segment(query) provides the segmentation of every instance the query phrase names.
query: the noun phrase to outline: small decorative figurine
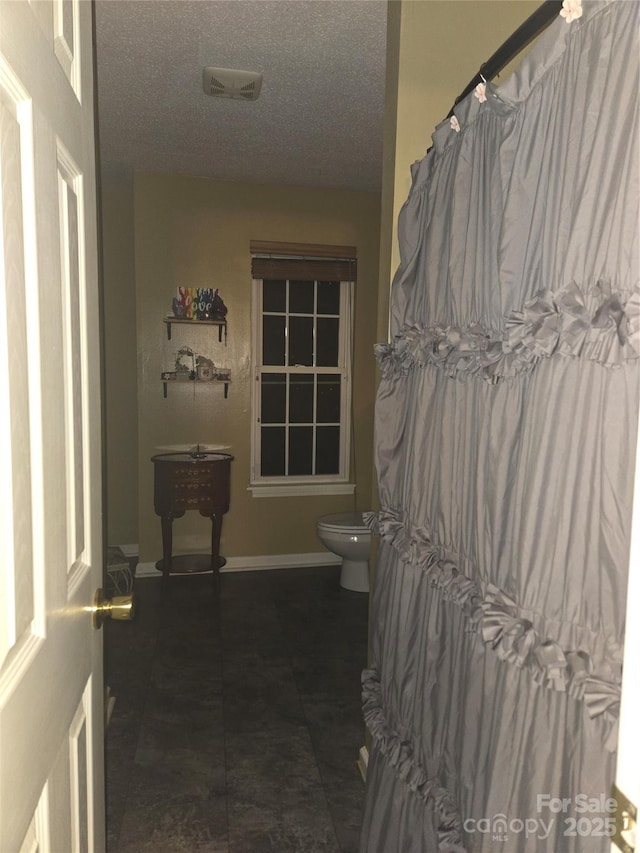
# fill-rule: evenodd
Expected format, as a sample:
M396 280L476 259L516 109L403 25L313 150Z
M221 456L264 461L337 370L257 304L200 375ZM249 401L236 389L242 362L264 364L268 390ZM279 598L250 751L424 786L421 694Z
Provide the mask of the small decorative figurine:
M225 319L228 312L228 310L219 294L217 287L213 293L212 304L212 311L214 319Z
M195 362L195 352L190 348L186 346L180 348L176 354L175 367L176 379L180 380L195 379L196 375Z
M197 374L197 379L205 381L215 379L216 371L213 361L201 355L196 356Z
M186 309L184 305L182 305L178 299L174 297L172 305L173 310L173 314L175 318L184 318L186 314Z

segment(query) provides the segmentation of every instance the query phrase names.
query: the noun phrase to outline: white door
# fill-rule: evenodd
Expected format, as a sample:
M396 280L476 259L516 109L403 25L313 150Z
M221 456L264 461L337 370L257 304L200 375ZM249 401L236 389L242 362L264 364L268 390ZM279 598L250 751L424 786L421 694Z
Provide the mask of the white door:
M91 604L101 578L101 427L92 49L92 4L83 0L0 0L0 697L0 850L4 853L41 850L66 853L104 849L102 635L92 629Z

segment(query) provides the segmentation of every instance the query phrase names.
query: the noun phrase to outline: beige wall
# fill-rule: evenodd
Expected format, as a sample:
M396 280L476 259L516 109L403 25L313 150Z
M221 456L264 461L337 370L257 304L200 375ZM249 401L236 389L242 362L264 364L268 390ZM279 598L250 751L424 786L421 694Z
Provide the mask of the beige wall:
M136 308L134 257L133 196L132 184L102 188L102 230L105 348L105 408L107 471L107 539L109 544L130 544L138 542L138 521L137 517L138 497Z
M323 550L315 535L315 519L323 513L369 507L372 487L372 433L375 368L372 351L376 336L380 204L378 194L231 183L177 175L136 174L135 182L135 227L138 369L139 500L139 542L142 562L161 557L160 523L153 510L153 466L148 459L160 448L173 445L215 444L229 446L236 460L232 463L231 508L224 521L221 553L228 557L317 552ZM249 244L251 240L306 242L357 246L358 278L356 290L354 408L357 496L254 498L247 490L250 474L251 397L251 282ZM178 285L218 287L228 309L228 345L219 344L210 327L173 326L172 341L167 341L163 320ZM233 371L227 401L221 385L176 384L169 386L167 399L163 399L160 372L172 366L177 348L185 344ZM194 512L174 522L174 554L208 549L211 525Z

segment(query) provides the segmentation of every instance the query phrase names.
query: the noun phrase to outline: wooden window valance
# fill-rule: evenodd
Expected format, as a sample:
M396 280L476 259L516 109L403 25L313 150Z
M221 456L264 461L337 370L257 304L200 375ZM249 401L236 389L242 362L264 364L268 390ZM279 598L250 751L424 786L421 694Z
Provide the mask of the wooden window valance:
M278 243L262 241L251 241L250 248L252 255L252 278L259 279L318 280L327 281L355 281L357 276L356 247L289 243Z

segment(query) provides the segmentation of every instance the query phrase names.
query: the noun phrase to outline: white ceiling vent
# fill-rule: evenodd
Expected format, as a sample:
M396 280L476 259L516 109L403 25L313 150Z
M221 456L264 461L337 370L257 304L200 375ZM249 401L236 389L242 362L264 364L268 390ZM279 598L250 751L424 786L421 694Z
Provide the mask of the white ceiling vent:
M257 99L261 90L263 75L256 72L210 67L205 67L203 71L203 88L205 93L212 96L241 100L252 101Z

